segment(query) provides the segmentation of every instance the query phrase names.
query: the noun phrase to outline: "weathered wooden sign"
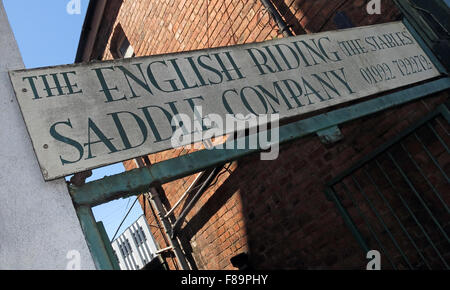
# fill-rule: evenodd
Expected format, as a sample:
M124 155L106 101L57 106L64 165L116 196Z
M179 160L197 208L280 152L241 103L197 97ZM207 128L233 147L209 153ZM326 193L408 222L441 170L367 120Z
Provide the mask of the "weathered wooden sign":
M439 72L403 24L399 22L279 39L258 43L154 56L17 71L11 71L10 75L23 116L45 179L49 180L85 170L172 148L170 137L177 128L171 121L174 116L179 114L194 115L195 106L201 106L203 115L214 113L224 117L228 114L279 114L281 119L313 111L404 86L439 76Z

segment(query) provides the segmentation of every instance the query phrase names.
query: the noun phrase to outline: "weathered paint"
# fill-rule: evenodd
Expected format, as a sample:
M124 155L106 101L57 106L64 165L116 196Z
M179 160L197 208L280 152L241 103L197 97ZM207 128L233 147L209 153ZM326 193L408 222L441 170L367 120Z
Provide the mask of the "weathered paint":
M120 270L119 262L118 261L111 244L105 228L102 221L96 223L97 227L98 230L102 239L103 244L107 252L108 256L113 268L113 270Z
M92 255L96 268L100 270L113 270L118 268L117 260L111 259L110 253L112 254L111 246L107 238L108 243L105 243L104 235L102 229L102 223L99 228L93 214L91 208L87 206L76 207L76 211L90 251Z
M283 119L350 101L439 76L439 72L419 45L401 22L390 23L274 40L258 43L157 56L18 71L9 73L45 179L48 180L93 168L172 148L171 137L175 128L170 122L175 113L184 114L194 119L194 106L202 106L202 117L211 114L217 114L225 120L225 114L278 114ZM192 136L194 141L198 141L202 134ZM224 133L230 133L235 128L225 128Z

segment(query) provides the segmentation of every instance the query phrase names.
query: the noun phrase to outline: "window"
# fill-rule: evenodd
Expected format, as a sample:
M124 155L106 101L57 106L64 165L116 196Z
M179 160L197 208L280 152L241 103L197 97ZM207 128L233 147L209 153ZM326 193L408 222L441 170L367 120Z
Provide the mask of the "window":
M118 48L118 55L122 58L128 58L133 57L135 56L134 51L127 38L125 37L124 37L119 47Z
M132 249L128 239L127 239L122 243L118 243L119 249L121 253L124 258L128 257L132 253Z
M448 58L448 52L450 49L450 16L450 8L449 4L450 0L396 0L397 3L408 20L409 23L413 26L425 43L431 49L433 53L441 62L445 69L450 70L450 58Z
M141 226L139 226L135 232L132 232L132 236L135 242L138 247L144 243L145 243L146 239L145 233L144 232Z
M127 254L122 244L119 243L118 246L119 244L119 249L123 257L126 257L127 255Z
M135 55L134 50L129 41L123 29L119 23L115 28L114 31L111 41L110 51L114 58L127 58L134 57Z
M139 242L137 238L136 239L136 235L133 231L132 234L133 239L137 245L138 246L139 246Z
M141 226L139 228L139 233L142 241L145 242L147 239L145 234Z
M117 261L119 261L117 254L115 250L113 250L113 253Z
M449 7L450 0L445 0L445 2L442 0L431 0L426 1L420 0L412 0L414 8L418 11L427 23L440 38L449 38L450 21L448 16L450 12Z
M132 249L128 239L126 239L125 242L126 246L125 247L127 251L127 253L129 256L132 252Z
M361 246L366 252L370 249L378 249L382 252L383 269L448 269L448 239L446 229L448 222L448 206L444 198L448 191L448 177L446 171L450 162L448 150L450 143L448 136L450 115L446 106L442 104L440 107L359 161L329 182L328 195L335 203L339 212Z
M139 232L133 232L132 235L135 242L138 248L142 243L142 242L138 233Z

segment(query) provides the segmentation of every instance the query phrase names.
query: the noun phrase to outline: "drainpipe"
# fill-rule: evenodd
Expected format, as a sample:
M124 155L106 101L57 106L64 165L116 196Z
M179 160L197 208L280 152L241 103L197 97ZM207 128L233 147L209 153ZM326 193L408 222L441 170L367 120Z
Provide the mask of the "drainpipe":
M82 30L79 44L76 56L75 63L86 62L90 61L90 60L95 43L97 35L103 16L107 2L107 0L94 0L89 2L88 10Z
M289 27L271 1L272 0L260 0L263 5L271 15L273 17L281 31L284 36L287 37L293 36L293 34L289 28Z
M162 222L162 225L165 233L168 238L169 246L173 251L175 255L178 264L182 270L191 270L184 255L182 251L179 243L177 239L172 237L172 227L169 221L166 217L166 213L162 203L159 197L158 191L155 187L151 187L149 191L150 198L149 200L153 208L155 209L156 213ZM144 163L143 163L141 158L136 158L136 163L137 161L138 168L145 167Z

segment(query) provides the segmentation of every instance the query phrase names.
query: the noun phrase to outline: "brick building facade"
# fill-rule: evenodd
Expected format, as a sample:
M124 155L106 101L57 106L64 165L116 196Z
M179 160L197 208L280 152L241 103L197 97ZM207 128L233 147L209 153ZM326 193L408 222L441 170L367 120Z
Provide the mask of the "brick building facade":
M332 144L323 144L316 134L281 146L279 158L273 161L260 161L258 155L251 155L225 166L214 183L200 198L183 223L179 238L182 247L192 269L235 269L229 259L241 253L248 253L252 266L259 269L364 269L367 259L333 202L329 200L324 192L328 182L445 102L449 96L446 91L340 125L343 140ZM121 57L121 46L126 38L136 57L263 41L283 37L276 24L259 0L195 0L189 1L167 0L107 1L91 52L86 60L106 60ZM272 1L295 35L333 30L353 26L361 26L401 20L401 13L393 1L382 1L382 15L367 15L365 0L278 0ZM196 179L194 175L161 186L159 193L167 212ZM160 248L169 247L159 219L147 199L141 195L140 202L149 223ZM185 149L174 149L147 156L152 164L192 152ZM444 171L450 168L448 153L437 145L429 144L430 150ZM448 183L437 175L435 167L429 177L436 188L445 193L443 197L446 204L450 202ZM448 213L432 207L433 214L447 221L443 231L449 232ZM179 268L171 252L163 255L171 269ZM448 244L443 242L436 245L448 261L450 250ZM192 197L190 193L174 212L177 217ZM389 221L386 213L382 211L381 215L393 234L395 220ZM398 241L406 252L415 250L404 238ZM399 268L406 268L400 256L393 256L393 263ZM128 170L138 167L135 159L123 163ZM420 267L419 256L408 261L416 267ZM345 199L344 204L353 214L356 209ZM435 129L447 138L443 124ZM356 226L363 225L364 219L354 218ZM361 229L362 235L370 235L370 229ZM376 226L383 236L390 232ZM378 216L368 214L369 218L376 222ZM362 188L370 187L367 181L361 183ZM416 153L422 157L426 155L417 148ZM370 212L370 207L365 206L361 211ZM409 221L402 223L408 228Z

